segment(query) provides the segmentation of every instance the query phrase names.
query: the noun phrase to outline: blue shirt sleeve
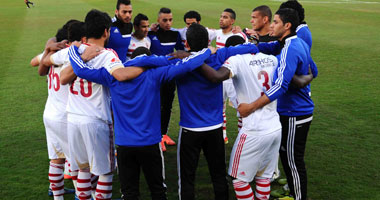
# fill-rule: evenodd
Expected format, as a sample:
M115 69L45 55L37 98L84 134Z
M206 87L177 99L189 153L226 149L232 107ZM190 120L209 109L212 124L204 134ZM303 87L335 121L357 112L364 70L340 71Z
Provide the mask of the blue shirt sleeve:
M259 50L255 44L250 43L246 43L236 46L232 46L225 48L221 48L217 50L218 58L220 62L225 63L223 62L229 58L229 57L234 56L238 54L254 53L258 53L259 51Z
M309 56L309 60L311 61L310 64L311 71L313 75L313 78L316 78L318 75L318 71L317 66L313 60L312 59L310 55Z
M167 66L159 68L157 68L155 73L154 74L160 83L171 80L178 76L180 76L197 68L203 64L205 60L209 57L211 53L210 49L206 48L201 51L188 57L181 60L181 62Z
M265 93L271 101L272 101L276 99L283 94L288 90L288 87L294 75L298 65L297 59L298 61L297 55L293 53L287 44L282 50L281 53L281 58L279 62L279 65L276 70L277 78L275 79L273 84L271 88Z
M297 32L297 37L301 38L301 39L307 43L310 49L311 49L312 45L312 36L310 31L308 27L307 26L300 28Z
M69 57L74 73L79 77L87 80L93 82L107 86L109 86L112 81L113 77L114 76L110 75L108 71L103 67L99 69L91 69L87 64L83 62L78 51L78 47L74 45L72 45L69 50Z
M169 56L160 56L152 55L150 56L139 56L134 58L134 59L129 60L123 64L125 65L123 66L130 66L149 67L158 67L165 66L177 63L180 59L167 60L171 57Z
M279 42L277 41L272 41L274 42L263 43L259 43L258 46L259 51L265 54L275 55L279 54L281 50L281 46Z

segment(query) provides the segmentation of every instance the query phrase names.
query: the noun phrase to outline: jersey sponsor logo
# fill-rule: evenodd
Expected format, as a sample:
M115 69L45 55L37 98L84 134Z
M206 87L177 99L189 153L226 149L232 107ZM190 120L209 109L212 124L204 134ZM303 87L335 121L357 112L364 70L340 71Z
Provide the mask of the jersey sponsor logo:
M243 171L239 173L239 175L244 176L246 176L245 172Z
M113 62L119 61L119 59L115 58L114 58L110 61Z
M273 67L275 64L274 60L270 58L260 58L262 59L251 60L249 64L251 66L260 65L264 67Z

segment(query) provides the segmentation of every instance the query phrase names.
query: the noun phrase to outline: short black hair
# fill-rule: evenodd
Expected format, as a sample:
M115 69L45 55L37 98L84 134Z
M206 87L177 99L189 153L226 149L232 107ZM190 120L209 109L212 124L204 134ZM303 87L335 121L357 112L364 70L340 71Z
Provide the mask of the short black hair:
M148 48L144 47L140 47L136 48L133 52L131 56L131 60L132 59L140 55L147 54L145 55L150 56L151 54L150 50Z
M129 0L118 0L117 2L116 9L119 10L120 8L120 4L131 5L131 1Z
M170 8L162 7L159 11L158 15L162 14L160 13L170 14L171 13L171 9Z
M71 42L77 41L81 41L81 40L85 35L85 26L84 22L75 22L71 24L68 29L68 41Z
M294 33L295 33L296 29L299 25L300 24L298 14L296 10L289 8L281 8L283 9L279 9L275 14L279 15L280 19L282 20L283 24L287 23L291 23L291 32Z
M196 23L192 23L189 27L186 33L187 42L190 47L190 50L193 51L199 51L203 49L203 48L207 48L209 40L208 36L208 32L205 27L201 25Z
M112 24L111 18L110 17L107 13L99 11L100 10L93 9L87 13L86 18L85 16L86 36L88 38L93 38L100 39L104 32L104 30L109 30Z
M232 35L234 36L231 36L226 40L225 47L235 46L241 44L245 43L244 37L243 39L242 37L237 35Z
M299 21L301 24L304 20L305 16L304 9L300 3L298 1L294 0L289 0L285 2L284 2L281 4L279 9L286 8L290 8L296 10L298 13Z
M201 17L199 13L196 11L190 10L192 11L187 11L189 12L185 13L184 17L184 21L186 24L186 19L189 18L195 18L197 22L200 22L201 21Z
M227 12L231 14L231 18L235 20L236 18L236 14L234 10L230 8L226 8L223 12Z
M136 15L133 22L133 25L138 27L139 26L140 26L142 20L147 20L145 21L149 20L147 16L143 14L140 13Z
M271 10L268 6L264 5L260 5L262 6L257 6L259 7L254 8L252 12L258 11L263 16L267 16L269 20L269 23L272 19L272 14Z
M74 23L79 22L78 20L73 19L69 20L57 31L57 32L55 36L58 43L59 42L63 40L67 40L68 38L68 29L70 25Z

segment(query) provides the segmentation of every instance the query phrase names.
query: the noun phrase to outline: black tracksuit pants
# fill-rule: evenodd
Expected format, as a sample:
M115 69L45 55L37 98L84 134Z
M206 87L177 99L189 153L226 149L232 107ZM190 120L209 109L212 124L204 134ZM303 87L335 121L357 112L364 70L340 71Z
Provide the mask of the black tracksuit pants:
M139 190L140 168L143 171L145 178L150 190L152 199L155 200L167 200L166 193L167 189L164 180L165 175L164 172L164 158L159 143L154 145L139 147L135 147L117 146L117 158L121 191L123 196L124 200L139 200Z
M162 135L166 135L167 133L171 115L172 106L175 95L176 84L175 80L172 80L172 81L165 83L164 82L161 86L160 92L161 102L161 133Z
M195 191L194 186L196 171L201 149L203 151L208 164L209 171L213 185L215 197L216 200L223 200L228 199L228 188L225 158L225 146L223 136L222 127L209 131L195 132L183 128L181 129L178 141L179 141L177 152L177 160L179 180L179 194L181 200L195 200Z
M290 190L291 195L297 200L305 200L307 196L307 176L305 164L304 159L304 155L306 146L306 142L309 129L312 119L312 115L306 115L304 116L291 117L287 116L280 116L280 120L282 125L282 137L280 149L280 156L281 160L287 179Z

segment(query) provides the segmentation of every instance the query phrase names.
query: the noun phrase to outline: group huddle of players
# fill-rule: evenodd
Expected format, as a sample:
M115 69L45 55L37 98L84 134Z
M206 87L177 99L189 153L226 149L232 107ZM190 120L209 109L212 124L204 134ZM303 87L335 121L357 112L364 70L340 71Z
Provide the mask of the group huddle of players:
M57 32L56 36L47 41L44 52L32 59L31 64L38 67L38 74L48 78L48 96L43 117L46 133L50 163L49 172L50 187L56 200L63 199L64 191L64 173L65 159L70 163L70 171L77 199L111 199L113 174L117 163L122 199L139 199L139 177L142 169L148 184L152 199L167 199L163 153L166 149L165 144L176 145L167 134L173 100L176 87L180 109L180 130L177 147L178 193L179 199L195 199L194 181L199 157L202 150L207 161L216 200L229 199L227 173L230 177L238 200L270 199L270 182L274 175L280 155L290 190L289 199L307 199L307 182L304 155L307 135L312 119L314 105L310 95L310 83L317 75L317 68L310 55L312 42L310 30L304 20L304 8L296 1L283 2L272 19L272 11L265 5L254 8L251 15L252 28L242 30L234 24L237 14L230 8L223 10L219 21L220 29L206 28L200 25L201 17L197 11L189 11L184 16L185 28L179 29L172 28L173 17L170 8L160 8L157 23L150 25L148 17L140 13L132 19L132 6L130 0L118 0L115 12L115 17L111 19L107 13L96 10L88 11L84 21L70 20ZM228 171L225 160L225 145L228 141L225 125L225 106L228 98L239 117L239 132L231 153ZM249 183L254 180L256 188L254 193ZM216 48L210 46L215 39Z

